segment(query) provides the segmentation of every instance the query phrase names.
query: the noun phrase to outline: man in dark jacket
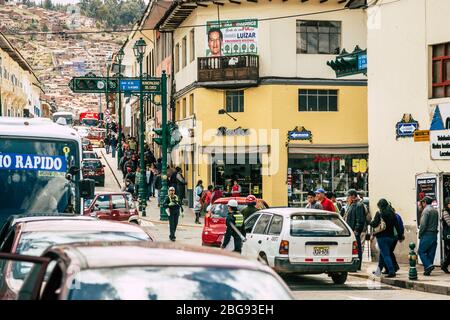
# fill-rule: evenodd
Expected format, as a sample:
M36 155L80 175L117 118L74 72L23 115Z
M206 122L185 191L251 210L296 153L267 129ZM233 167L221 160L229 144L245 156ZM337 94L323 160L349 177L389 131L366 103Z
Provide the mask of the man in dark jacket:
M228 201L228 214L226 220L226 227L227 227L226 231L221 248L224 249L228 244L232 236L234 241L234 252L238 252L241 253L242 247L242 241L241 237L236 230L237 229L242 236L245 237L244 217L238 210L238 202L233 199Z
M427 196L422 199L423 200L425 207L423 211L420 222L419 234L420 244L419 242L418 254L423 262L424 268L424 275L429 276L434 268L434 261L437 245L437 238L439 223L439 215L436 209L431 206L433 199Z
M351 188L347 193L348 201L348 205L346 211L344 215L344 219L353 231L355 235L358 246L359 268L357 269L361 270L362 256L361 234L364 229L366 222L365 216L365 212L364 208L362 204L359 200L357 191Z
M257 198L253 195L249 195L246 197L246 201L247 207L243 208L241 212L244 217L244 220L248 218L250 216L255 212L259 210L256 207Z

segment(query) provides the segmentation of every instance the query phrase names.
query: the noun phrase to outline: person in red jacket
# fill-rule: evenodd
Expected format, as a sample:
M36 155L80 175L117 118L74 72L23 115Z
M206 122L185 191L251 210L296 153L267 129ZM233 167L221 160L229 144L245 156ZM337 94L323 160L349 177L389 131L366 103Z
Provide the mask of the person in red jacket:
M317 201L320 202L323 208L323 210L334 212L336 212L335 206L334 205L332 201L325 196L325 190L321 188L320 188L315 191Z
M231 189L231 196L234 197L240 197L241 190L241 186L239 185L237 180L234 180L234 184Z

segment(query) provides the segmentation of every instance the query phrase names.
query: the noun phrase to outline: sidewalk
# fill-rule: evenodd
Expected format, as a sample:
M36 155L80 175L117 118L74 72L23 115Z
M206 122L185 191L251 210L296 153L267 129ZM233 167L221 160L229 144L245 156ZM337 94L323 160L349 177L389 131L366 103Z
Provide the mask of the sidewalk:
M430 276L423 276L423 266L419 265L416 266L417 272L418 280L409 280L409 264L400 264L400 268L395 278L386 278L384 274L379 277L376 276L371 273L377 269L377 262L363 262L362 271L355 273L350 273L349 275L362 278L369 279L390 285L402 288L431 293L447 295L450 295L450 275L444 273L439 266L435 266L434 270Z
M168 226L168 221L160 221L160 209L157 205L157 198L151 198L151 201L147 201L146 213L145 217L140 216L144 220L149 221L155 224L167 224ZM105 161L111 170L115 179L122 189L123 185L123 175L121 171L117 169L117 158L112 158L112 154L106 154L105 148L99 148L100 153L102 157ZM184 212L184 218L180 214L179 225L181 227L186 227L197 228L201 230L203 227L204 219L202 216L200 219L201 224L195 224L195 214L192 208L188 208L187 206L183 206Z

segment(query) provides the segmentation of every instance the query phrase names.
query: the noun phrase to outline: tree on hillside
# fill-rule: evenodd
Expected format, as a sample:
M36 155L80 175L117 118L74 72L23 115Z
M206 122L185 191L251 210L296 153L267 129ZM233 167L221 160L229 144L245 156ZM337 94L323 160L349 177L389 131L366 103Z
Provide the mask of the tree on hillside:
M45 0L43 4L43 8L48 10L52 10L54 7L54 6L51 0Z

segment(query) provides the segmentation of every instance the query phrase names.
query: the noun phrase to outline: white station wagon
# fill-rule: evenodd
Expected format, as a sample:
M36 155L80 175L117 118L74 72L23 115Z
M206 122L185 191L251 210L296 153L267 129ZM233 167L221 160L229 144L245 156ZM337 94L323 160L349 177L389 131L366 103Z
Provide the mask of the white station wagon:
M339 214L321 210L298 208L270 208L256 212L245 220L245 224L247 241L243 243L242 254L250 258L259 259L280 273L316 274L327 273L336 284L342 284L346 281L348 272L356 272L359 264L356 239L353 232Z

